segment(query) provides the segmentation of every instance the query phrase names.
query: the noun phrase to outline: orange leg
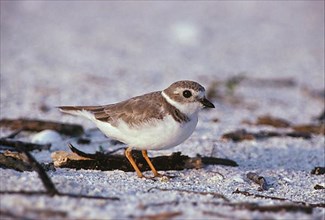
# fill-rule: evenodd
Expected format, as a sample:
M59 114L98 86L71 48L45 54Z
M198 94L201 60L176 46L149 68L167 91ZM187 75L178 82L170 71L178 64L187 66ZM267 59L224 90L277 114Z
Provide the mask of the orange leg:
M147 150L142 150L142 154L144 158L148 164L152 171L154 175L154 177L157 177L162 175L158 173L153 165L150 160L147 154Z
M136 172L139 178L140 176L140 178L144 177L144 176L141 171L140 171L133 158L132 157L131 153L132 149L133 148L129 147L125 150L125 155L129 161Z

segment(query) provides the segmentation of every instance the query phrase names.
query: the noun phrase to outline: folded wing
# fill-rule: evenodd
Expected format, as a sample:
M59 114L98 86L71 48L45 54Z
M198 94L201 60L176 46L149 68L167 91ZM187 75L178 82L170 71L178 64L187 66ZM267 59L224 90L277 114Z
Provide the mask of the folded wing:
M141 96L135 97L125 101L119 103L107 105L99 106L60 106L59 108L62 112L85 117L91 120L98 120L108 122L113 126L119 120L123 120L131 125L135 125L143 123L153 119L162 119L164 110L163 111L163 106L164 102L160 92L154 92Z

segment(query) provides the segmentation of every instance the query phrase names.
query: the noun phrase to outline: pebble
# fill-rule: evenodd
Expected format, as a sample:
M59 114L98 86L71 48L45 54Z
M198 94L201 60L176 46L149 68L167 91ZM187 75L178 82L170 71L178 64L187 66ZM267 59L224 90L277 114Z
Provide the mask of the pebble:
M48 144L62 141L62 139L59 133L53 130L44 130L34 135L31 141L32 143L43 144Z

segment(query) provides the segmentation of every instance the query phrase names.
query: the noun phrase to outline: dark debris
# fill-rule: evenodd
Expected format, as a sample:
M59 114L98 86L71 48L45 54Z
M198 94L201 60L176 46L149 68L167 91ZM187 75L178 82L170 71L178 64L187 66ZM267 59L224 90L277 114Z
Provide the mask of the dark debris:
M122 170L127 172L134 171L134 170L130 163L124 155L118 154L108 154L100 152L96 152L95 154L91 154L85 153L81 151L74 147L70 144L69 146L74 155L73 154L62 151L55 152L52 156L52 158L57 167L61 167L79 169L109 170ZM179 151L169 156L160 156L151 158L151 161L154 165L157 170L174 170L195 169L200 168L204 165L216 165L235 166L239 165L234 161L229 159L209 157L202 157L199 155L193 158L183 155ZM132 150L132 155L137 164L141 171L145 171L150 170L150 168L145 160L142 155L141 151Z
M244 129L240 129L233 132L230 132L222 135L221 139L231 140L237 142L243 141L246 140L257 140L275 137L286 137L284 136L298 138L310 139L311 135L307 133L301 132L281 132L269 131L249 132Z
M58 133L67 135L72 136L79 136L83 134L84 133L84 129L81 125L73 124L69 124L50 121L42 120L38 120L22 118L16 119L7 119L5 118L0 120L0 126L2 127L6 127L14 130L21 129L25 131L30 131L39 132L48 129L57 131Z
M311 172L311 174L317 175L321 175L325 174L325 167L315 167Z

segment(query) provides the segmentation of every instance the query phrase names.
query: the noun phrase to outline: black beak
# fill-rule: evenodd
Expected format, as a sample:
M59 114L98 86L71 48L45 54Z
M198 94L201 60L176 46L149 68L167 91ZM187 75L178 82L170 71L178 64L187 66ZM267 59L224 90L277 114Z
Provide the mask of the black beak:
M203 105L205 107L211 108L215 108L214 104L212 103L204 97L204 99L203 97L200 101Z

